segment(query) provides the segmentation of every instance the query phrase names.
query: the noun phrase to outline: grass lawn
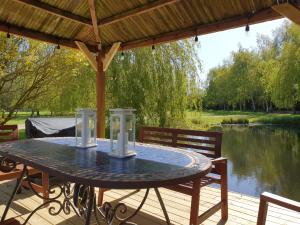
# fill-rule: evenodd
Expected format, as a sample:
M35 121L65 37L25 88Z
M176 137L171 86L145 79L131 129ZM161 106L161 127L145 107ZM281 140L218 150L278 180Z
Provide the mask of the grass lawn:
M31 116L31 112L18 112L18 114L6 123L9 125L10 124L16 124L18 125L25 124L25 120L29 117ZM40 112L40 116L49 116L49 112Z
M211 110L201 112L195 111L187 111L186 116L187 128L194 129L207 129L212 126L221 124L223 120L237 120L241 118L243 119L247 119L250 123L255 124L264 124L287 125L300 125L300 115L294 114L267 113L259 112L249 112L233 111ZM9 121L7 124L11 124L24 125L25 121L31 114L31 112L19 112L16 117ZM25 139L25 130L21 125L19 128L19 133L20 139ZM41 116L49 116L49 112L41 112Z
M267 124L290 125L300 125L300 115L292 114L269 113L257 112L250 112L232 111L210 110L201 112L189 111L187 113L187 120L191 121L194 124L200 124L213 125L220 124L225 119L229 119L231 118L235 120L240 119L238 118L248 119L250 123Z

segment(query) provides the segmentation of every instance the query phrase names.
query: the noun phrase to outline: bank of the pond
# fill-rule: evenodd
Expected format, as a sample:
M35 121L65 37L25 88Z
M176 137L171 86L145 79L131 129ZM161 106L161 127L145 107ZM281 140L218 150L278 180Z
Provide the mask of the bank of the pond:
M294 126L300 125L300 114L282 113L274 113L252 112L232 111L210 110L208 111L199 112L195 111L187 111L186 114L187 121L193 126L197 126L200 128L208 128L215 125L219 125L223 123L242 124L262 124L285 125Z

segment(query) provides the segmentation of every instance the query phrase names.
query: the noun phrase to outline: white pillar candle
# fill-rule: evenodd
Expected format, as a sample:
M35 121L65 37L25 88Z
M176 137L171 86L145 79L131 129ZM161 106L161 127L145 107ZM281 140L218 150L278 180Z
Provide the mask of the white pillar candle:
M88 119L88 116L85 114L83 114L82 117L82 146L86 147L88 143L89 135Z
M128 143L128 132L125 132L124 135L124 140L125 138L124 142L123 155L127 155Z

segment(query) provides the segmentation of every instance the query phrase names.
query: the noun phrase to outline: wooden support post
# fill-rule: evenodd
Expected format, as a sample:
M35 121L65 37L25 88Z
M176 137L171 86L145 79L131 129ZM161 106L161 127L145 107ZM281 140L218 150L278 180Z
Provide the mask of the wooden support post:
M104 52L100 50L98 53L97 60L97 64L96 83L96 96L97 116L97 137L100 138L104 138L105 136L105 73L104 71L102 58L104 57Z
M274 10L283 16L284 16L289 19L293 22L299 25L300 25L300 9L289 3L285 3L281 4L272 6L273 11Z

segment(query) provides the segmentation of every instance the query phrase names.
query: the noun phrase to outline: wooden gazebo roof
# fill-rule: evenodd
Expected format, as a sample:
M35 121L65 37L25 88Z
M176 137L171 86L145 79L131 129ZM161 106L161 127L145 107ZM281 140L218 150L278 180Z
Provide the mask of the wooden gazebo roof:
M97 45L101 40L102 47L107 48L116 42L121 42L121 49L128 49L176 40L189 37L228 29L255 23L281 18L282 16L272 9L272 6L276 5L282 1L275 0L98 0L94 1L88 0L1 0L0 9L0 31L12 33L56 44L77 48L77 46L73 41L80 41L85 43L91 51L97 51ZM295 4L299 1L289 1ZM95 33L95 28L99 31Z
M80 49L86 57L96 72L97 122L97 137L105 137L105 72L117 51L178 40L198 35L210 33L280 18L286 16L296 23L300 24L299 0L179 0L0 0L0 31L19 35L63 46Z

